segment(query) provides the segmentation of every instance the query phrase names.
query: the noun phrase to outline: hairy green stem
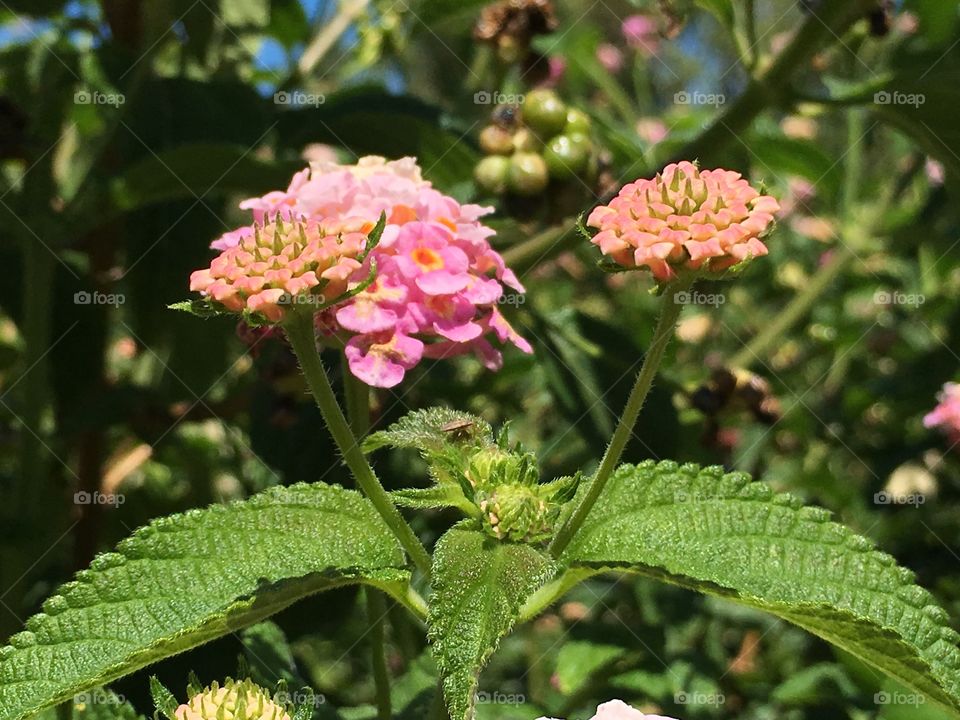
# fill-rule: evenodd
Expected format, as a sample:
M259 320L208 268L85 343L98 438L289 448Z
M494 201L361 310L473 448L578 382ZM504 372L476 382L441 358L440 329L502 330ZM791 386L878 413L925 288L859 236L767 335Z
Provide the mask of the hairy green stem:
M371 638L373 665L373 674L375 682L377 711L379 720L390 720L392 713L390 678L386 660L385 623L387 612L386 604L381 593L373 588L367 587L365 592L368 618L371 624L370 634Z
M382 594L374 588L368 586L365 590L366 608L370 627L372 672L374 679L377 711L379 720L390 720L392 713L390 679L386 657L386 626L387 608ZM356 438L363 438L370 430L370 389L351 373L345 355L342 355L342 375L347 416L353 433Z
M580 527L599 497L617 465L630 438L645 400L673 333L683 305L675 295L686 290L692 285L692 278L685 278L669 284L663 292L661 312L652 339L619 421L597 471L588 485L580 500L551 543L550 551L556 558L560 555Z
M428 553L392 502L389 496L379 481L360 447L336 398L316 346L312 314L307 312L293 312L284 324L284 328L312 393L328 428L356 481L407 552L418 569L429 577L431 561Z

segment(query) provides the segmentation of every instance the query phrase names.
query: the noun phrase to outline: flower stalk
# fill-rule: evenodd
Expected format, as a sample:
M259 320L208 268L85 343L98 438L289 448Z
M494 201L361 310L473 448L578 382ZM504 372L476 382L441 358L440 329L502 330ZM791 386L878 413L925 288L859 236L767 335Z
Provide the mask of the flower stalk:
M695 277L687 276L668 284L662 294L662 307L650 347L644 357L642 365L618 423L596 473L590 481L585 492L579 493L581 498L549 546L550 551L556 558L560 555L575 535L599 497L617 465L628 442L670 340L673 336L676 324L683 306L676 299L675 294L689 290Z
M285 319L283 326L292 347L299 361L303 373L327 426L357 483L395 535L418 569L428 577L432 565L429 555L410 527L396 508L375 474L360 446L337 400L316 346L312 313L298 309Z

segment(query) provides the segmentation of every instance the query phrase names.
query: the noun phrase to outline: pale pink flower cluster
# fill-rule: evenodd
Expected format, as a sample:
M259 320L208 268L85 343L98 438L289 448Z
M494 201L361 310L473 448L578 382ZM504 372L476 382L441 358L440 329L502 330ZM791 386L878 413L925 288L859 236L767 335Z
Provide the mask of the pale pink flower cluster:
M423 177L414 158L390 161L377 157L364 157L353 166L318 161L294 177L288 189L243 201L240 208L252 210L255 224L227 233L212 244L223 251L254 235L254 225L278 218L375 222L385 212L388 224L369 259L376 263L376 280L370 286L320 318L325 333L343 338L351 372L370 386L393 387L424 357L438 358L473 352L492 370L502 365L501 353L489 342L491 337L531 353L530 344L516 333L497 308L505 285L523 293L522 285L487 240L495 232L479 221L493 209L459 202L437 191ZM350 279L354 286L368 276L366 265Z
M285 222L277 216L276 220L256 226L233 246L226 249L212 261L210 267L192 272L189 287L234 312L247 311L261 315L271 322L280 322L295 302L311 299L314 293L321 293L330 300L346 293L348 280L362 265L356 258L363 252L367 237L360 227L348 228L339 223L334 227L312 220Z
M599 230L592 240L604 253L625 268L647 267L659 281L675 278L677 269L707 272L720 272L749 258L768 254L760 237L772 224L779 205L773 197L762 195L736 172L722 169L701 171L693 163L685 161L669 165L652 180L641 179L625 186L609 204L595 207L586 224Z
M633 708L620 700L613 700L598 706L596 714L589 720L675 720L664 716L645 714ZM540 718L537 720L553 720L555 719Z
M960 441L960 384L949 382L943 386L942 392L938 394L938 405L923 418L924 425L929 428L937 427L943 430L952 441Z

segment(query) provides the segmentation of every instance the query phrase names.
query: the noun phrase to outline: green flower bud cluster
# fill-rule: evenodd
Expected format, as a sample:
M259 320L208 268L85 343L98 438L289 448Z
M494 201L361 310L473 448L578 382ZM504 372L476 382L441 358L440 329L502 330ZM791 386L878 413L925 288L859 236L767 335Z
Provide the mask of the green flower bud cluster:
M483 190L498 195L508 193L519 196L534 196L543 192L550 182L567 183L577 178L589 182L596 176L598 164L598 150L590 136L590 119L583 111L567 106L553 90L537 89L527 94L521 106L500 106L493 112L493 122L481 131L479 142L485 156L475 167L475 180Z
M465 475L473 491L473 502L480 511L480 519L485 531L500 540L537 542L549 538L561 505L561 490L568 485L554 483L540 484L536 458L533 454L520 451L511 452L498 446L492 446L479 451L470 458Z

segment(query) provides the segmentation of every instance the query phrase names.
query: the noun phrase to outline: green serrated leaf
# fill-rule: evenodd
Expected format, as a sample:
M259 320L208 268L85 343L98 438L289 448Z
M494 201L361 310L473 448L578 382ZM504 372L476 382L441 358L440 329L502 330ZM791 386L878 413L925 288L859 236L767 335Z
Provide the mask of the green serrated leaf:
M960 636L946 624L948 619L929 593L914 584L913 574L849 529L830 521L827 511L803 506L795 497L775 494L768 486L740 473L724 475L722 469L651 462L619 468L561 559L580 568L631 570L767 611L793 623L834 644L922 694L928 702L940 704L960 718L960 652L955 643Z
M445 696L452 720L468 720L474 717L475 696L480 671L503 637L512 627L525 600L552 577L555 571L554 561L532 546L496 541L486 534L461 524L448 531L436 546L432 578L433 594L430 606L429 635L443 684Z
M427 488L408 488L389 492L394 503L398 506L417 509L458 508L469 514L477 514L477 507L465 497L458 486L449 484L431 486Z
M171 720L176 720L176 716L175 711L179 704L172 692L163 685L156 676L150 676L150 689L156 712L158 716L161 715Z
M203 318L214 317L233 314L224 310L222 307L207 299L194 299L179 302L168 305L168 309L178 311L185 312Z
M434 407L411 412L385 430L370 435L363 443L363 450L368 453L383 447L409 448L427 452L441 451L451 444L485 446L493 443L493 437L490 425L482 419L468 413L443 407Z
M28 619L26 631L12 637L10 646L0 649L0 720L17 720L91 687L101 685L159 660L261 620L305 596L340 585L365 581L394 593L408 578L402 549L369 502L356 492L320 484L274 488L245 502L216 506L156 520L119 544L117 552L101 555L43 604L44 612Z

